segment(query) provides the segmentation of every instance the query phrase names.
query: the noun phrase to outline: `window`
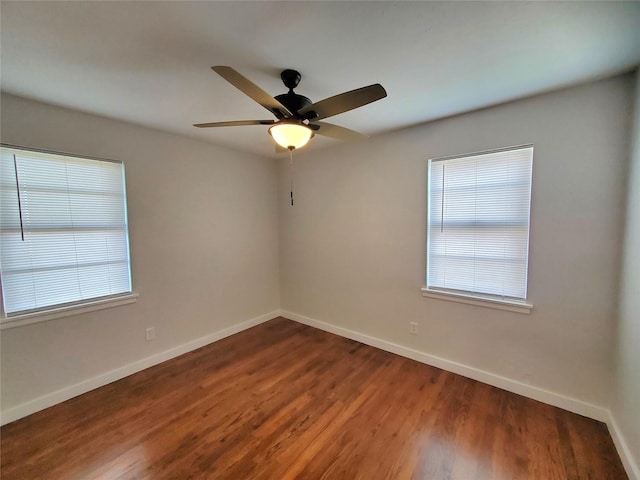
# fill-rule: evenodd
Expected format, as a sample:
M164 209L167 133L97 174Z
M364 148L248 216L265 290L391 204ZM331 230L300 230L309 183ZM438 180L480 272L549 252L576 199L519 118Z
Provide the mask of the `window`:
M527 296L528 252L533 146L523 146L469 155L430 160L428 178L427 280L425 292L441 292L508 302L524 302Z
M0 261L4 317L25 314L62 306L82 304L131 292L131 285L124 171L123 163L27 150L3 145L0 151Z

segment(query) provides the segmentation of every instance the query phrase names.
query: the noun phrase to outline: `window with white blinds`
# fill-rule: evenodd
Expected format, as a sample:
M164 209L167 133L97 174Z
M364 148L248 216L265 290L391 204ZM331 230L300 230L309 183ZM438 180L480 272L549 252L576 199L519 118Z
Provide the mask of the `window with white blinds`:
M131 285L124 171L123 163L89 159L2 146L0 152L0 262L4 315L20 314L131 292Z
M427 289L509 300L525 300L527 295L528 254L533 146L524 146L450 158L429 160L428 180Z

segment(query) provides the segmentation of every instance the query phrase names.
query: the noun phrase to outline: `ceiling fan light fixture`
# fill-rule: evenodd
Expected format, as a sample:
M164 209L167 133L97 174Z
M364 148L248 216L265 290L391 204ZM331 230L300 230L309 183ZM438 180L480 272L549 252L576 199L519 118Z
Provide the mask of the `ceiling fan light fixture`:
M303 124L297 122L281 121L274 125L269 129L269 133L278 145L286 149L297 149L306 145L313 135L313 131L308 127Z

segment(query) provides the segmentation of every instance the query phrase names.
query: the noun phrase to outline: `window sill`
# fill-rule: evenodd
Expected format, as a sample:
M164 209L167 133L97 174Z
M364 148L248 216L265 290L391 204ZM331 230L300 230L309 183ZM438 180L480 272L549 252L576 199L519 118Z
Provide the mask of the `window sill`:
M109 298L90 301L79 304L55 308L55 307L45 310L1 318L0 321L0 330L2 330L43 322L55 319L120 306L137 302L139 294L134 292L124 295Z
M448 301L472 305L509 311L524 314L530 314L533 306L525 302L511 301L478 296L468 295L425 288L422 288L422 296Z

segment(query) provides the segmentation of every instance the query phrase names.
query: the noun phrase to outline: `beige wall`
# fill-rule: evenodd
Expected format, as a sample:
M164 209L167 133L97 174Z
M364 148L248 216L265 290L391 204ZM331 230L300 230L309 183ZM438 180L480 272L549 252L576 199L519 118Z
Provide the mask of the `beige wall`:
M636 476L640 477L640 415L640 84L640 74L636 80L635 114L635 124L633 130L633 144L631 152L631 167L628 178L629 186L627 205L626 226L622 274L618 329L617 330L617 368L613 402L611 407L613 416L627 444L630 456L635 460Z
M367 141L298 155L294 161L295 207L288 206L288 161L283 159L280 165L280 237L282 309L566 396L602 407L608 407L611 380L626 171L633 77L627 75L531 98L375 137ZM426 197L427 159L527 143L535 144L531 223L529 300L535 306L531 316L421 297L420 289L425 283ZM419 323L417 337L409 334L408 325L411 321Z
M277 167L274 161L236 152L180 137L4 95L2 99L2 142L125 161L126 172L133 284L140 296L138 303L2 331L2 411L82 381L277 309L279 305L277 207ZM145 343L144 329L155 325L157 338Z

